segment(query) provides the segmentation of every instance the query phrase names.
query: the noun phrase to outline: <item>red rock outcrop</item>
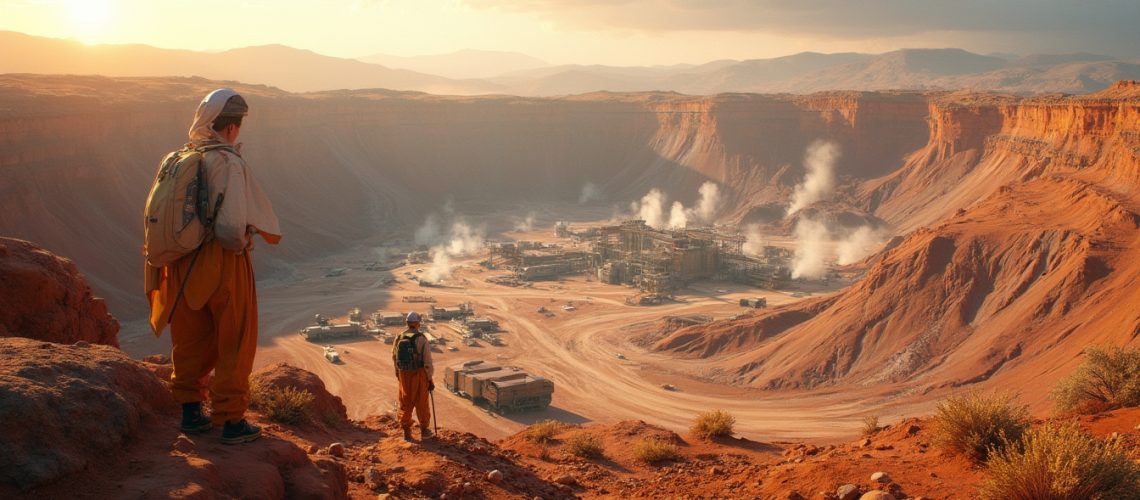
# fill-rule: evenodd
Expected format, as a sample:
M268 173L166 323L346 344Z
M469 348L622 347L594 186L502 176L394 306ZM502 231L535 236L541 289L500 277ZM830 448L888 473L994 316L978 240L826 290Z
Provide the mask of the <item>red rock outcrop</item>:
M24 337L52 342L69 344L81 341L118 347L119 322L108 313L106 305L102 299L93 297L91 288L70 260L59 257L29 242L7 238L0 238L0 337Z
M330 394L321 379L311 372L282 363L264 367L254 372L251 376L251 385L256 384L266 388L284 389L288 387L309 392L314 398L310 406L312 423L320 427L329 427L334 428L348 424L347 410L340 397Z
M96 345L82 346L57 344L24 338L1 338L0 343L0 422L4 423L0 435L0 485L25 489L42 485L98 465L110 455L115 455L140 437L148 423L172 414L176 407L168 389L148 371L116 348Z

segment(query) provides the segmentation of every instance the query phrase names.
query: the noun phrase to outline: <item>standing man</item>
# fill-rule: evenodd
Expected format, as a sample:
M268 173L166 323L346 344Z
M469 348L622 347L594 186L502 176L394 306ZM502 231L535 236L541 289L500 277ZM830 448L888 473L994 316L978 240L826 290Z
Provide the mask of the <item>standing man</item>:
M398 418L403 431L403 440L411 441L412 410L414 409L418 417L421 433L421 439L430 439L433 435L430 429L431 413L429 405L429 392L435 389L432 381L433 367L431 352L426 338L419 330L421 323L420 315L413 311L408 314L406 318L408 329L399 336L393 344L392 354L396 375L399 385L399 403Z
M222 424L222 443L233 444L252 441L260 437L260 429L243 419L249 400L249 382L258 338L258 309L251 255L254 234L271 244L279 243L281 231L272 206L239 153L240 144L235 143L249 108L244 99L232 89L224 88L211 92L200 102L189 132L190 146L203 151L202 166L210 200L222 199L214 214L213 234L207 237L194 258L188 255L162 268L147 266L146 290L151 306L150 324L156 335L160 335L168 320L171 328L173 373L171 379L174 399L182 404L181 431L200 432ZM201 409L208 394L211 402L211 413L208 417Z

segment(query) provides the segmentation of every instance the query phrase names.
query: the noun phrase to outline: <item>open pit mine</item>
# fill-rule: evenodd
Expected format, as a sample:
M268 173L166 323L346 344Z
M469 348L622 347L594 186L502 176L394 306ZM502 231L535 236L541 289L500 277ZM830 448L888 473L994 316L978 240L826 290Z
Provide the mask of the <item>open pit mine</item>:
M355 497L382 491L453 498L453 485L428 473L457 467L506 469L519 482L488 485L489 496L669 496L671 484L699 496L738 490L742 496L788 495L778 484L820 485L832 473L854 473L859 455L895 463L909 494L939 488L942 473L974 486L980 479L970 467L941 459L923 467L930 422L904 418L931 414L941 399L972 390L1013 390L1036 417L1050 415L1050 389L1079 366L1088 345L1137 346L1140 320L1140 128L1140 82L1122 81L1096 94L1024 97L984 92L825 92L808 95L597 93L558 98L455 97L377 90L290 93L264 86L233 85L251 104L241 137L244 156L277 208L285 238L280 246L255 248L262 322L256 366L268 384L287 371L320 395L326 417L318 427L281 438L276 460L286 483L312 493L338 481ZM121 323L117 344L133 359L169 351L169 338L150 335L141 289L140 212L158 158L181 145L198 99L220 83L196 78L118 78L0 74L0 235L34 242L84 274L98 303ZM722 409L735 416L735 439L682 446L679 475L707 480L632 486L592 462L562 482L566 462L518 432L549 419L564 425L549 442L565 443L573 429L595 429L616 464L633 464L630 436L652 435L679 443L696 413ZM388 441L396 395L390 343L410 310L425 316L437 373L451 391L436 391L441 439L450 459ZM891 424L875 445L826 445L853 440L869 415ZM35 297L16 295L0 309L0 319ZM387 483L370 472L406 460ZM98 349L107 367L133 363ZM638 482L654 474L628 465ZM493 481L453 470L467 482ZM4 345L24 354L34 345ZM204 481L228 481L207 470Z

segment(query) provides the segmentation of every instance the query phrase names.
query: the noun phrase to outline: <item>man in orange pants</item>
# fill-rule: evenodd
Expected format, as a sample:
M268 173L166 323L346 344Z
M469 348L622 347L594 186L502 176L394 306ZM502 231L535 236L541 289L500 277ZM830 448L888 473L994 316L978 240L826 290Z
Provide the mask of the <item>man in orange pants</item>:
M174 399L183 405L181 430L185 432L205 431L216 425L223 425L222 442L228 445L251 441L260 437L260 429L243 418L249 402L248 380L256 351L258 332L258 308L251 256L253 235L260 234L268 243L275 244L281 239L277 218L270 204L239 153L235 142L248 107L242 97L231 89L219 89L209 94L199 105L189 136L193 147L216 145L224 146L204 153L202 163L211 201L223 196L214 218L213 232L194 257L188 255L170 265L159 268L146 266L146 290L151 306L150 323L156 335L160 335L169 319L171 328L173 373L171 379ZM202 412L202 403L209 395L212 411L209 417Z
M393 343L392 355L397 379L399 384L399 403L398 418L403 431L403 440L412 441L411 430L413 408L418 416L422 439L430 439L433 435L430 429L431 411L429 404L429 393L435 389L432 381L433 367L431 353L426 337L419 331L421 320L419 314L413 311L408 314L406 320L408 327Z

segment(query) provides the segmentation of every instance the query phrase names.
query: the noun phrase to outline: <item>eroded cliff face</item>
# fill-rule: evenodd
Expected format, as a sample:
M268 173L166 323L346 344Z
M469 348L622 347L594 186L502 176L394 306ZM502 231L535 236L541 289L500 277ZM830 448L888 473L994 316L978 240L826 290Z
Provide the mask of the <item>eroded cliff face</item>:
M724 217L742 217L753 207L782 202L790 188L802 178L804 150L815 140L835 140L843 153L836 167L841 178L862 180L888 172L905 152L920 147L925 138L926 98L918 94L825 94L803 97L730 94L703 98L664 93L626 94L601 93L557 99L533 99L502 96L446 97L387 91L367 91L290 94L266 87L236 85L253 107L242 129L243 155L276 206L286 238L280 247L259 247L260 276L271 276L288 263L333 253L366 240L412 229L451 199L457 209L508 212L523 203L562 203L573 207L587 182L601 190L600 205L622 207L654 187L689 205L703 181L718 181L727 200ZM159 158L182 144L199 98L222 84L199 79L122 79L7 75L0 78L0 166L0 233L40 242L51 251L72 256L120 316L132 317L145 311L138 283L141 207Z
M904 165L895 172L864 184L858 196L861 206L893 224L900 233L936 223L960 209L964 209L991 195L1001 186L1057 172L1086 171L1088 176L1128 183L1135 180L1138 168L1137 108L1135 104L1136 82L1121 82L1102 92L1086 96L1019 99L1006 96L963 94L951 94L935 98L930 104L930 136L926 145L907 157Z
M725 380L768 388L812 388L842 384L877 385L923 394L979 382L1022 388L1030 401L1042 405L1053 382L1073 368L1083 348L1090 344L1134 345L1140 331L1139 294L1134 285L1140 278L1140 267L1132 257L1140 248L1140 190L1136 190L1140 89L1135 84L1121 84L1101 95L1020 101L1001 99L968 105L932 104L933 127L927 147L911 156L902 171L870 183L888 195L877 209L885 219L897 212L902 225L941 216L942 222L911 232L901 243L885 253L860 282L832 297L782 308L750 318L678 331L655 343L661 349L716 359ZM968 125L973 121L995 132L990 135L979 134ZM785 318L810 317L791 327ZM910 211L888 212L906 206Z

